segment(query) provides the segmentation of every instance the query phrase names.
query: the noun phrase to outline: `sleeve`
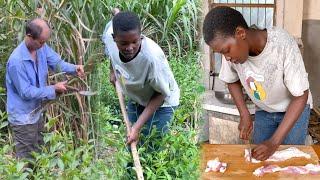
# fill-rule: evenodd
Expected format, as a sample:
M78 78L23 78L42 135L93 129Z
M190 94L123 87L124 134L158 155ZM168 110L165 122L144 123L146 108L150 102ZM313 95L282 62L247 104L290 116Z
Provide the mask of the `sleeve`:
M75 74L76 72L76 66L73 64L66 62L65 61L61 59L61 56L57 54L54 50L47 45L44 46L46 46L45 49L47 57L48 64L49 68L56 72L65 72L71 74Z
M302 96L305 90L308 90L309 88L308 74L306 71L304 64L303 59L297 44L293 38L294 37L290 37L290 40L287 46L284 47L284 53L285 55L283 64L284 68L284 83L288 89L290 93L294 96Z
M31 85L31 84L27 76L26 72L22 67L22 65L16 65L9 67L8 72L9 76L20 97L25 100L38 99L45 99L43 98L50 99L55 99L56 97L54 86L47 86L39 88L35 86Z
M170 94L170 72L169 74L170 69L165 56L164 54L152 58L155 58L150 65L150 67L148 77L150 86L156 91L160 93L165 97L169 96Z
M113 32L112 25L112 21L110 21L107 23L102 36L102 40L105 45L104 51L105 51L106 56L109 56L108 44L110 40L114 40L111 37Z
M231 83L235 82L239 80L239 77L236 71L233 67L231 62L228 61L224 58L222 58L221 69L220 68L219 78L226 83Z

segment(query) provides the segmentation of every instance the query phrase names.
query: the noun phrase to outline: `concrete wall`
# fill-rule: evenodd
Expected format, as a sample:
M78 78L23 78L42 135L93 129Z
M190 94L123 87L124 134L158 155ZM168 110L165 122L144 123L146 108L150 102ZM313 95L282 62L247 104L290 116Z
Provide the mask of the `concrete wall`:
M303 19L309 20L311 19L316 20L320 20L320 1L318 0L304 0L303 9Z
M201 42L200 46L202 51L202 60L203 70L204 75L203 76L203 82L207 90L208 88L209 90L209 80L210 62L210 52L211 52L209 47L204 41L202 36L201 38ZM209 5L208 1L203 1L202 6L202 12L200 30L199 30L203 35L202 30L202 24L205 16L209 11Z
M320 106L320 34L320 0L304 0L303 9L302 33L302 39L304 46L304 50L303 57L305 62L306 68L309 74L309 78L311 91L313 95L314 105L316 106Z
M282 5L283 15L283 28L287 30L290 34L297 38L301 38L302 25L303 11L303 0L284 0L284 4ZM283 2L283 0L282 0L278 0L276 1Z

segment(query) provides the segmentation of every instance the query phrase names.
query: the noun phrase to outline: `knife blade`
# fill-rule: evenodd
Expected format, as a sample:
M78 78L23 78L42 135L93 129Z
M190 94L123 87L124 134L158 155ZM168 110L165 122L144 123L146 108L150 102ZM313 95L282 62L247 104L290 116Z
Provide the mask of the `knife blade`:
M252 148L250 139L246 140L244 140L245 143L249 152L249 161L252 162Z

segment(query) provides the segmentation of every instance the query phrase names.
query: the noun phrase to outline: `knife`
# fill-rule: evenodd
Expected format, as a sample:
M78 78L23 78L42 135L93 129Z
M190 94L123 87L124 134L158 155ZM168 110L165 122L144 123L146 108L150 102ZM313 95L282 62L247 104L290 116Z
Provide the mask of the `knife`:
M252 148L250 138L250 136L248 140L244 140L245 143L249 152L249 159L251 163L252 161Z

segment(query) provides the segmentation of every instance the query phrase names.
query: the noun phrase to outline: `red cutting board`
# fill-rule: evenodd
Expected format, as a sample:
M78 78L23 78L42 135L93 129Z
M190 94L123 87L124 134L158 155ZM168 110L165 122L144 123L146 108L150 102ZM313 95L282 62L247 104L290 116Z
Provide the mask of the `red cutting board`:
M305 165L309 163L317 164L320 161L312 146L283 145L280 146L278 150L286 149L286 148L294 146L303 151L311 155L311 159L301 158L294 158L281 162L272 162L250 163L245 161L244 156L244 149L248 146L244 145L225 145L205 144L201 145L201 161L200 166L201 170L201 179L206 180L216 180L223 179L238 180L263 179L273 179L280 180L284 179L289 180L311 180L316 179L320 180L320 175L298 175L288 174L281 172L266 174L262 177L257 177L253 174L254 170L264 165L271 164L276 164L282 167L291 165L294 166ZM220 161L227 163L227 169L225 173L213 172L204 173L206 165L208 161L217 158L215 157L219 157Z

